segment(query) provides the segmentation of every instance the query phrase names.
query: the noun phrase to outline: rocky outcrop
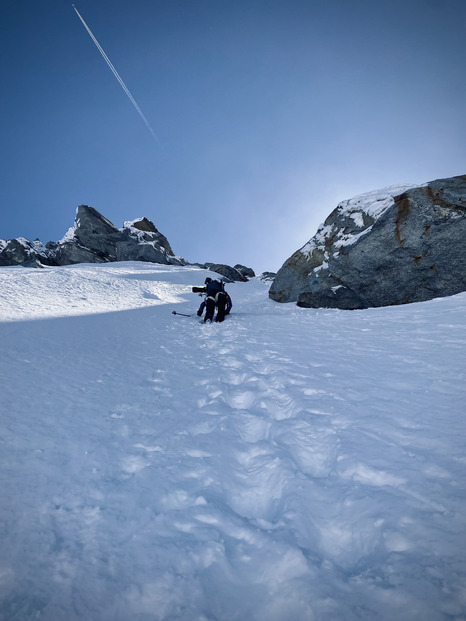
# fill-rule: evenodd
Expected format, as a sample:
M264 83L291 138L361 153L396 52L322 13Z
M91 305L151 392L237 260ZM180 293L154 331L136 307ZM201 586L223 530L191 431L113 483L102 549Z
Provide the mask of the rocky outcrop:
M253 269L249 267L239 264L237 264L233 267L249 280L249 278L253 278L255 277L255 273Z
M466 234L466 175L433 181L423 186L409 186L390 188L360 196L340 203L309 242L289 258L278 272L269 292L270 298L279 302L297 302L299 306L357 309L409 303L447 296L466 290L466 253L464 249Z
M186 264L184 260L176 258L166 237L157 230L152 222L146 218L142 218L134 221L124 223L124 227L121 230L121 237L117 244L117 260L121 261L134 260L165 264Z
M39 240L31 242L23 238L0 242L0 265L64 265L80 263L99 263L117 261L143 261L166 264L185 265L184 259L175 256L166 237L159 232L148 218L140 218L133 221L125 222L122 229L118 229L108 220L92 207L82 205L77 208L75 222L60 242L48 242L45 247Z
M222 264L218 264L206 263L205 265L209 270L217 273L223 276L227 282L247 282L248 278L235 268L227 265Z
M50 258L48 249L38 239L32 242L22 237L6 241L0 239L0 266L6 266L26 264L34 265L37 262L44 265L54 265L54 260Z
M77 208L75 222L73 229L73 237L71 241L79 246L87 249L96 254L97 257L106 261L113 261L117 260L117 244L121 238L121 232L108 220L92 207L82 205Z

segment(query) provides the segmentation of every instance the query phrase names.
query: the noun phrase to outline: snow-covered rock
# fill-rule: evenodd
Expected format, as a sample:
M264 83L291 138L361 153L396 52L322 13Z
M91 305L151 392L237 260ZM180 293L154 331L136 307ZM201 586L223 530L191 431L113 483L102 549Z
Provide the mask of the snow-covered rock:
M82 205L77 208L75 221L59 242L50 242L45 246L39 241L31 242L23 238L5 241L0 240L0 265L6 266L15 265L65 265L83 263L99 263L134 260L165 264L186 265L184 259L175 256L166 237L159 232L150 220L143 218L125 222L123 228L119 229L92 207Z
M0 240L0 266L19 265L17 264L33 263L37 261L41 264L48 265L54 264L53 260L50 259L48 249L38 240L30 241L23 237L10 240Z
M247 282L249 278L237 269L228 265L220 264L206 263L205 265L208 269L221 275L228 282Z
M314 237L287 260L277 274L268 295L274 300L281 302L297 301L300 306L350 309L375 307L407 303L451 295L466 290L466 254L463 249L466 235L466 175L446 179L435 180L423 186L397 186L366 194L341 202L320 227Z
M249 267L239 264L234 265L234 269L238 270L242 275L249 279L250 278L254 278L256 275L253 269Z
M124 223L124 227L120 230L121 236L117 244L117 260L121 261L134 260L165 264L176 264L183 265L187 263L184 260L175 256L169 243L166 237L158 231L152 222L146 218L139 218L132 221L128 221Z

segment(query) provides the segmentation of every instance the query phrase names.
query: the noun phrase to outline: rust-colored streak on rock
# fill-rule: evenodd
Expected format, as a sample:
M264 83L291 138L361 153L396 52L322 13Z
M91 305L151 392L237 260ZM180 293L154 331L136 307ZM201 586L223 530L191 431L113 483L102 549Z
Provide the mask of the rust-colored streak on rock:
M444 199L444 188L441 188L435 192L430 186L427 186L426 191L427 196L431 199L434 205L445 208L452 209L465 210L466 206L464 198L460 197L457 203L452 203Z
M409 198L405 195L407 194L403 194L396 198L397 212L397 216L395 222L395 235L398 242L400 246L403 246L404 241L401 234L401 225L405 223L408 217L409 213L410 204Z

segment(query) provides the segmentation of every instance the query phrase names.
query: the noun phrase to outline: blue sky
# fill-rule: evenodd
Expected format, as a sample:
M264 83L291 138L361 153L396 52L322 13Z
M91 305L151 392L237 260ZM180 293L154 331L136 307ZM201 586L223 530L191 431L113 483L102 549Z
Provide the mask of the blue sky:
M191 261L247 264L257 271L276 270L296 249L305 243L340 200L389 185L415 183L466 173L466 84L464 68L466 57L466 2L462 0L302 0L176 0L161 2L154 0L78 0L74 2L160 139L157 144L78 19L70 1L3 0L1 22L1 130L0 239L24 236L45 242L60 239L73 222L78 204L90 204L120 228L124 221L146 215L169 240L175 252Z

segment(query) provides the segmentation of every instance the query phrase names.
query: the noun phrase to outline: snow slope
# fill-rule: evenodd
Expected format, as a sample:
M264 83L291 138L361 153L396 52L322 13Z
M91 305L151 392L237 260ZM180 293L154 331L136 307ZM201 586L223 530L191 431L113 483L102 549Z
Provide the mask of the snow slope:
M207 271L132 262L42 269L0 268L0 620L93 621L215 620L242 621L464 620L466 616L466 467L465 430L466 294L407 306L351 311L302 309L269 301L266 284L257 279L227 286L234 303L232 315L222 324L200 325L198 319L173 316L170 311L193 312L201 300L189 288L204 281Z

